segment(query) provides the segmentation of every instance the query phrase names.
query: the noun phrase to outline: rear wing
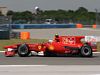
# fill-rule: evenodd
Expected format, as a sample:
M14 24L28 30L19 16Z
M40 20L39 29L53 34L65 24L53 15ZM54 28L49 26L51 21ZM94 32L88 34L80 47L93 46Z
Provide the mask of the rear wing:
M85 36L85 41L88 42L100 42L100 36Z

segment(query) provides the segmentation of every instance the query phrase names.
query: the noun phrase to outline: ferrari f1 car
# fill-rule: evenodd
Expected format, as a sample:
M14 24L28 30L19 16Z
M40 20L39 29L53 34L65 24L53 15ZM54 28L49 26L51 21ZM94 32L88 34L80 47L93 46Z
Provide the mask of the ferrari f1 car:
M83 57L91 57L93 56L93 52L95 52L97 50L96 45L95 43L89 42L84 42L85 36L60 36L56 35L53 40L49 40L48 42L42 43L34 43L30 44L26 43L20 44L16 44L9 46L5 46L4 49L6 49L4 54L6 54L4 55L8 57L11 56L15 56L15 54L17 54L21 57L25 57L29 56L32 51L37 52L35 53L43 52L44 56L57 56L59 54L67 54L65 55L69 54L73 55L74 54L79 55Z

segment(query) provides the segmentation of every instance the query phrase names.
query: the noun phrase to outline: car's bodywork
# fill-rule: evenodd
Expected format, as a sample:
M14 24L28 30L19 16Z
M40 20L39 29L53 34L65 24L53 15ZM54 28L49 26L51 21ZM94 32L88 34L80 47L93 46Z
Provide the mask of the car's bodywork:
M32 51L38 52L37 53L42 51L44 54L44 56L56 56L58 54L76 54L81 56L90 57L92 56L93 52L97 50L96 46L97 45L91 42L84 42L84 40L85 36L60 36L58 37L56 39L56 37L52 40L48 42L42 43L36 43L30 44L26 43L22 44L16 44L9 46L5 46L4 48L6 49L5 54L5 56L15 56L13 55L17 54L22 57L29 56L29 55L31 52Z

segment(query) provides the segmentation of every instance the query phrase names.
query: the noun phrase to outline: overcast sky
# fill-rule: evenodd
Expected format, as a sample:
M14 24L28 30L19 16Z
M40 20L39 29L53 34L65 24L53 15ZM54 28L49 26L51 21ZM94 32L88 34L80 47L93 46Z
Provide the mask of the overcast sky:
M35 7L36 6L37 6L41 9L44 10L59 9L63 9L67 10L70 9L75 10L79 8L77 7L84 7L88 9L90 11L94 11L95 8L100 9L100 0L0 0L0 6L4 6L8 7L8 9L16 11L20 11L27 10L33 11Z

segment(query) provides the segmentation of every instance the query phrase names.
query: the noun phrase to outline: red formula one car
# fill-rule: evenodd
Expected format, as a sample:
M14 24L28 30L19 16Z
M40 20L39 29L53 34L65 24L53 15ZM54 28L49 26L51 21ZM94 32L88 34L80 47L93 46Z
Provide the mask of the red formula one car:
M91 57L93 56L93 52L96 51L97 47L96 49L96 44L91 42L83 42L85 37L86 36L60 36L56 35L54 39L55 40L49 40L48 42L44 43L39 43L41 44L37 43L29 44L28 43L20 44L15 44L10 46L6 46L4 47L6 50L4 54L6 55L4 56L15 56L13 55L17 54L22 57L30 56L28 55L33 51L37 53L42 52L43 52L44 56L55 56L59 54L69 54L67 55L71 54L71 55L75 54L85 57Z

